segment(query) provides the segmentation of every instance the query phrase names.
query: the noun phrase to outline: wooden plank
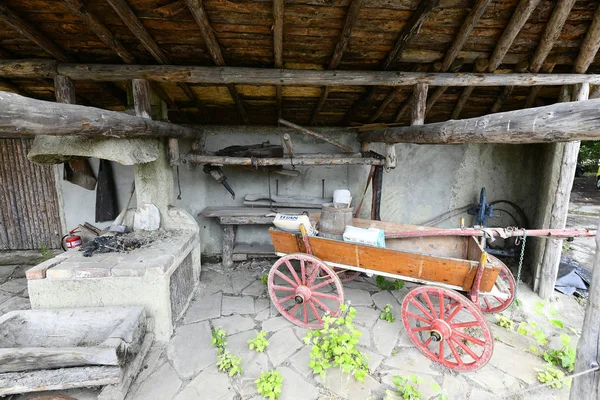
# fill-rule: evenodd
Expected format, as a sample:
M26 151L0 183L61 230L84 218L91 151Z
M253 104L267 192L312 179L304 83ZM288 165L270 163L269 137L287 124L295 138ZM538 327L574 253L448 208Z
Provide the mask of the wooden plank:
M65 390L74 388L100 386L114 384L118 384L121 380L122 371L120 367L98 366L93 367L80 367L46 370L31 371L0 374L0 396L41 391L58 390Z
M465 287L465 280L478 264L474 261L429 256L424 254L399 251L349 243L316 237L309 238L313 255L327 262L342 264L423 280L438 282L461 287L465 290L469 290L471 286ZM270 229L271 238L277 253L287 253L304 252L304 246L299 244L297 235L281 231ZM499 271L499 267L488 263L484 272L481 287L481 291L491 291Z
M252 225L256 224L261 225L267 225L272 224L275 217L273 216L224 216L219 218L219 223L222 225Z
M79 0L63 0L63 3L80 19L92 30L103 43L114 51L127 64L135 64L135 58L103 23Z
M274 212L269 208L257 208L234 206L226 206L222 207L206 207L197 215L204 217L210 218L233 217L257 217L274 215ZM302 209L291 209L285 211L287 212L300 215L306 210Z
M283 125L287 126L303 133L304 134L314 137L320 140L324 141L345 151L346 152L353 152L353 149L323 135L283 119L279 119L278 122Z
M151 121L146 119L117 112L77 105L55 103L32 99L6 92L0 92L0 137L9 138L21 138L34 137L38 135L51 135L55 136L76 135L88 137L151 137L155 136L166 137L196 137L196 129L163 122Z
M424 124L428 87L428 85L424 84L417 84L414 89L412 97L411 118L411 126Z
M0 349L0 373L16 372L28 370L49 369L78 366L93 365L113 365L117 366L121 364L121 360L118 356L118 347L92 347L88 348L84 347L47 348L39 347L29 347L17 349L10 348L6 349ZM35 361L35 365L30 364Z
M273 245L269 244L262 245L260 244L237 243L233 250L233 254L260 255L264 255L275 256L275 251Z
M44 33L39 31L38 29L15 13L9 8L6 5L0 4L0 20L8 24L20 34L37 44L40 48L60 61L67 62L73 59L65 53L63 49L50 40Z
M222 243L222 265L227 268L233 266L232 253L233 255L233 249L235 245L236 232L237 226L233 225L222 225L223 230Z
M57 72L76 80L111 81L120 81L138 78L162 82L180 82L214 84L280 85L329 86L413 86L420 82L433 86L503 86L570 85L580 83L600 84L600 74L542 74L527 73L521 74L463 73L413 72L387 71L339 71L296 69L277 69L234 67L220 67L148 65L73 64L57 65ZM14 72L9 65L0 69L3 77L11 77ZM28 74L23 70L19 71L21 77L39 77L34 74ZM21 67L30 61L17 61L11 60L11 65L17 62ZM33 61L34 64L39 65L39 61Z
M540 143L576 140L600 140L600 124L599 115L600 99L580 102L560 103L549 106L499 113L458 121L451 120L444 122L417 126L389 128L385 130L366 132L359 134L359 141L393 143L444 144L473 143Z
M264 158L242 157L234 157L214 156L189 154L185 157L185 161L194 164L212 164L231 165L254 166L271 166L275 165L288 166L327 165L383 165L384 161L380 159L370 158L345 157L341 156L336 158L297 158L293 159L285 158ZM0 136L2 132L2 114L0 110Z
M573 72L582 74L586 73L590 65L593 61L600 47L600 4L596 10L591 24L581 45L579 53L575 62Z

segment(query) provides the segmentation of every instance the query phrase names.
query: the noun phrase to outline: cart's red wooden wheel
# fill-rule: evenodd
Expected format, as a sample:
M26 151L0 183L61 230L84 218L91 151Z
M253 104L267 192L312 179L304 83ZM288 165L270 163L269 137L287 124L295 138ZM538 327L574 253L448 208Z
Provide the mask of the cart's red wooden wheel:
M488 260L500 266L501 270L496 281L497 288L503 293L509 297L505 299L501 297L483 293L479 293L479 305L482 312L489 313L494 313L503 311L513 303L516 286L516 281L508 267L502 262L494 256L488 255Z
M412 341L425 356L451 369L458 371L471 371L479 369L489 361L493 351L493 338L490 327L478 307L462 295L452 290L430 286L421 286L410 291L403 300L401 314L404 325L408 335Z
M334 267L333 269L334 271L339 277L342 282L346 282L351 281L360 275L360 271L347 270L347 269L340 268Z
M269 273L268 280L268 288L271 299L280 313L292 323L305 328L319 329L323 327L323 316L329 314L336 317L340 315L340 305L344 303L344 296L342 284L336 273L322 261L314 256L301 253L285 255L275 262Z

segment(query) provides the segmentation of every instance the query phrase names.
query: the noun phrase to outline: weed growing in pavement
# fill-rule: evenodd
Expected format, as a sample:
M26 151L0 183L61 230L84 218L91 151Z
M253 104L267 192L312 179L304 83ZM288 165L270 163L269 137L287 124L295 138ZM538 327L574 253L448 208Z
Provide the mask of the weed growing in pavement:
M514 321L511 319L502 315L499 315L498 318L497 325L506 329L506 330L513 331L514 329Z
M265 348L268 347L269 343L266 338L267 331L260 331L254 339L250 339L247 341L249 345L249 350L254 350L258 352L264 352Z
M268 284L268 274L266 273L264 273L261 278L261 281L264 286L267 286Z
M242 373L241 362L241 358L231 354L228 350L224 350L218 355L217 365L220 371L228 372L228 375L231 376Z
M546 383L561 379L565 377L564 372L549 365L547 365L542 369L535 368L536 371L538 371L538 375L537 377L538 381L542 383ZM571 378L563 382L553 382L550 386L554 388L562 388L563 384L570 388Z
M318 374L325 378L326 370L332 366L338 366L345 372L353 375L358 381L363 382L365 377L368 373L368 366L367 357L359 351L356 347L362 334L354 326L352 322L356 313L356 309L352 307L348 308L347 304L343 304L339 307L344 314L336 318L328 315L323 317L324 325L322 329L308 331L304 338L304 344L312 346L309 365L314 374Z
M560 336L563 346L561 349L555 349L547 351L543 354L543 358L550 364L554 366L560 366L569 372L573 372L574 368L576 356L576 349L570 346L571 337L565 334L561 334Z
M211 346L212 345L216 347L217 347L218 353L222 353L225 349L225 347L227 344L225 331L221 328L217 328L213 331L212 336Z
M53 252L42 242L40 242L40 250L44 261L46 261L53 258L54 256Z
M407 377L397 375L393 377L393 382L396 387L397 393L400 396L405 400L418 400L422 399L422 394L418 388L419 385L425 381L413 374L412 374Z
M384 310L380 313L380 319L387 321L388 323L392 323L396 321L391 311L392 307L389 303L384 306Z
M259 394L266 398L270 400L278 399L280 397L283 378L280 373L276 370L272 370L267 372L261 372L260 378L255 381L256 387Z
M542 329L538 327L535 322L528 322L530 323L521 322L517 328L517 332L525 336L529 335L536 339L540 345L544 345L547 343L547 339Z
M376 284L380 289L385 290L398 290L404 287L404 281L396 279L396 280L389 281L384 277L380 275L376 277Z

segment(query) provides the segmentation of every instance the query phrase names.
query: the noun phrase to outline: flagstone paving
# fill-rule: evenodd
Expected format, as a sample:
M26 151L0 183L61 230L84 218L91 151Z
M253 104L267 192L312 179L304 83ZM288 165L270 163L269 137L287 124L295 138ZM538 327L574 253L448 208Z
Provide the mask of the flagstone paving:
M347 299L357 308L356 327L365 334L358 348L369 356L370 374L363 385L334 367L329 370L325 379L314 375L308 366L310 359L310 346L305 346L302 339L307 330L288 323L270 303L266 288L260 280L268 264L254 265L252 269L247 265L240 265L227 272L218 265L204 265L198 292L168 345L156 343L145 363L145 368L133 384L126 400L143 400L246 399L257 400L262 398L256 391L254 382L262 372L277 368L284 378L281 400L306 399L384 399L387 391L394 391L393 376L414 374L425 381L419 387L424 399L436 399L440 393L438 386L452 400L496 399L538 385L535 368L544 367L544 359L531 353L531 346L540 347L535 340L496 326L496 315L487 315L495 337L495 352L489 363L478 371L465 373L451 371L429 360L414 347L404 330L399 313L402 300L412 285L396 291L382 291L375 284L375 278L360 277L344 284ZM559 301L547 302L546 310L559 310L565 327L561 329L549 323L548 318L533 311L539 299L525 284L519 290L522 306L509 309L502 314L516 321L536 321L552 344L562 332L575 337L567 327L580 331L585 309L573 299L556 293ZM216 369L217 351L211 344L209 329L224 328L227 334L228 350L242 359L243 374L232 378ZM545 388L524 393L520 399L569 399L568 388L556 389ZM247 341L264 329L270 344L265 353L257 353L248 349ZM392 304L396 321L391 324L379 319L380 310L386 304ZM395 394L390 399L400 399Z

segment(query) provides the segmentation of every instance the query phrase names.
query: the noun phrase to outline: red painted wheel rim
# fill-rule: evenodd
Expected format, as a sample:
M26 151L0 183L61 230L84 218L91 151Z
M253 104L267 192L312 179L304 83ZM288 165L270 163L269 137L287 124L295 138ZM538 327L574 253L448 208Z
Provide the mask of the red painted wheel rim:
M284 256L277 260L271 268L268 278L268 287L270 298L281 315L294 324L306 328L319 329L323 327L322 317L329 314L335 317L340 316L340 305L344 303L343 287L339 278L333 270L316 257L302 253L297 253Z
M509 269L506 265L494 256L488 255L489 260L494 263L500 265L501 269L496 282L502 292L510 295L506 300L499 297L482 293L479 293L479 305L482 312L489 313L494 313L503 311L513 303L516 286L516 281Z
M411 341L415 344L419 351L429 358L453 370L460 371L474 371L484 366L489 360L493 351L493 337L489 326L480 310L473 303L457 292L443 288L427 286L421 286L410 291L403 301L401 314L404 326Z
M346 282L354 280L354 279L360 275L360 271L354 271L341 268L334 267L333 269L335 273L340 277L341 282Z

